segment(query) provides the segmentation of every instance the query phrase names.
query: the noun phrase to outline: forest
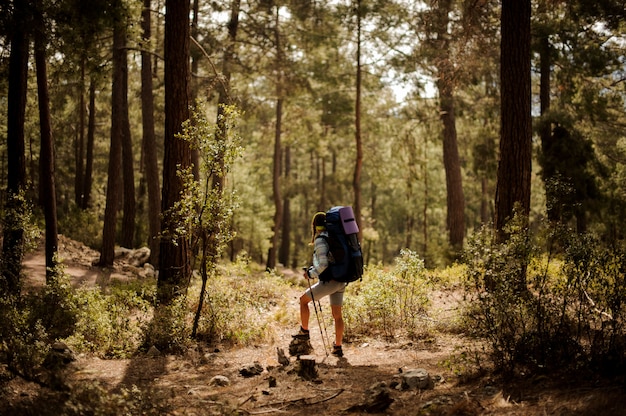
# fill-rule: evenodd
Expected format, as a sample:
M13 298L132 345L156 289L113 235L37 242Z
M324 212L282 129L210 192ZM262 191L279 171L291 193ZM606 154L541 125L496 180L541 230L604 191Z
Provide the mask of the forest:
M453 331L480 341L482 348L466 355L488 357L490 371L507 376L521 372L537 374L549 368L582 369L611 378L623 373L626 363L626 244L626 3L622 0L328 0L7 0L0 2L0 250L0 308L7 319L0 325L2 380L19 376L46 386L55 384L41 375L54 342L64 341L73 351L124 359L154 347L179 355L192 343L250 345L263 338L263 326L251 330L243 321L249 309L259 311L272 294L302 286L292 275L311 262L311 216L334 206L352 206L357 220L366 273L346 306L347 338L419 339L437 332L426 320L434 290L462 291L464 301ZM91 266L103 273L119 270L120 253L148 249L142 265L153 271L149 279L132 279L114 290L77 290L65 270L60 248L70 240L97 254ZM34 291L23 262L40 247L45 256L44 288ZM121 316L140 316L136 322L120 322ZM295 318L274 319L295 327ZM470 366L482 368L483 359L475 358Z

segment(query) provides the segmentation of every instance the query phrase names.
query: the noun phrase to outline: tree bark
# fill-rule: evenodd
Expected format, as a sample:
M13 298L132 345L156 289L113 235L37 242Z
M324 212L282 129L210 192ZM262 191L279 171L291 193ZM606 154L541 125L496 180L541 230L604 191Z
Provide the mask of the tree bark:
M298 361L297 374L305 380L315 380L318 378L318 374L316 366L316 359L314 355L302 355L298 357Z
M37 80L41 143L39 168L40 166L40 183L43 199L43 206L45 221L45 250L46 282L49 284L56 273L56 256L58 249L58 228L56 202L54 164L55 160L53 139L51 129L51 123L46 61L44 23L40 8L41 2L37 3L37 28L35 34L35 53Z
M542 34L539 43L540 71L540 105L541 121L539 131L542 151L545 156L550 144L552 134L551 123L547 115L550 108L551 60L551 53L550 42L547 34ZM560 211L558 202L558 197L550 186L546 186L546 204L547 216L550 221L558 221L560 218ZM554 166L549 166L544 162L542 175L545 184L555 173Z
M279 233L282 226L283 214L282 193L280 187L281 156L282 150L281 140L282 118L282 112L283 98L278 98L276 105L276 123L275 132L272 182L273 198L275 209L273 231L270 249L269 249L266 269L270 270L275 268L279 241Z
M84 165L85 125L86 112L85 107L85 70L86 60L84 55L81 60L80 67L81 72L79 88L79 109L78 113L79 117L79 121L78 132L76 136L75 151L75 181L74 185L75 189L75 203L77 207L83 207L84 175L83 177Z
M151 55L147 51L142 51L141 56L142 67L141 71L142 87L141 85L143 147L145 175L148 193L148 212L149 234L150 264L157 266L159 257L159 243L161 199L160 192L159 178L154 117L154 104ZM144 0L144 7L142 13L142 20L143 38L146 44L149 44L151 37L151 0Z
M281 243L279 251L279 262L287 267L289 263L291 240L291 209L290 200L291 196L289 192L284 194L283 203L283 213L282 226ZM285 152L285 167L284 176L289 184L289 177L291 174L291 160L290 147L286 145Z
M9 65L9 87L7 101L8 106L7 121L7 204L5 208L7 212L17 213L24 208L22 199L18 196L24 190L25 180L25 153L24 131L27 85L29 43L26 31L26 15L24 2L20 0L14 0L14 8L13 27ZM0 279L2 292L13 295L19 295L21 288L20 274L23 255L23 230L18 222L18 215L6 215L4 229L4 237L2 250L3 262L2 275Z
M464 213L465 203L459 154L458 150L454 98L454 69L450 57L450 35L447 30L450 22L449 16L452 6L450 0L438 2L435 10L437 38L435 44L438 54L435 65L437 69L437 86L440 98L440 116L443 126L443 156L446 179L447 201L447 217L448 241L456 254L462 250L465 233L465 217Z
M181 198L181 192L184 188L184 183L177 173L179 169L188 169L191 165L191 152L189 144L175 135L180 132L182 123L189 119L189 81L190 75L189 52L190 36L189 20L190 4L189 0L166 0L165 32L165 137L163 170L162 207L163 216L161 230L175 233L176 224L168 213ZM177 297L186 293L191 274L188 236L177 236L173 241L169 238L163 238L160 243L158 290L158 299L161 304L168 304Z
M423 152L425 161L423 168L423 194L422 217L422 227L423 249L423 254L424 258L428 258L429 243L429 231L428 227L429 219L429 194L430 190L429 187L430 183L429 179L428 162L426 157L427 153L427 139L424 142L424 150Z
M449 242L453 249L458 253L462 248L465 235L465 216L464 212L465 204L459 155L458 151L456 125L455 121L454 100L451 85L440 85L439 88L441 103L440 108L440 116L443 123L443 155L446 178L447 202L447 225L449 233ZM452 82L449 77L440 75L440 80L437 84L447 84ZM443 72L447 72L444 68Z
M82 209L88 209L91 205L91 191L93 179L93 166L95 131L95 83L92 77L90 82L89 91L89 111L87 133L87 138L85 160L85 174L83 180L84 189L82 199Z
M361 181L363 154L361 131L361 100L362 78L361 51L361 12L362 14L361 0L357 0L357 48L356 57L357 61L356 84L355 113L355 146L356 152L355 165L353 177L354 205L353 210L356 222L359 228L359 241L362 235L361 204Z
M190 50L191 60L191 69L190 90L190 99L191 105L195 106L199 90L199 83L197 78L198 74L200 50L195 44L194 49ZM192 10L193 14L190 31L191 37L197 41L199 32L198 27L199 0L193 0ZM191 159L193 166L193 174L196 181L200 181L200 156L198 148L193 147L191 150Z
M531 168L532 145L531 140L531 59L530 52L531 34L530 30L531 4L530 0L502 0L501 29L501 121L500 160L498 165L496 193L495 224L499 240L503 241L508 238L502 229L512 217L515 205L519 204L522 214L528 216L530 209Z
M122 116L121 122L122 134L121 138L122 142L123 195L123 213L121 243L122 247L133 248L134 246L135 222L136 210L134 170L134 159L132 147L132 139L130 129L128 102L128 61L126 46L126 26L125 21L120 24L120 29L124 34L120 37L122 42L120 54L120 66L122 86L119 104L121 107L120 115Z
M282 55L279 26L279 8L276 9L274 34L277 54L275 63L277 76L276 81L276 92L277 96L275 113L276 117L273 163L272 181L273 199L275 208L272 238L266 265L266 269L270 270L275 268L278 248L279 234L282 226L283 212L282 198L280 184L281 160L282 146L281 142L282 124L283 88L282 84L283 80L282 73Z
M122 145L124 131L123 122L123 96L126 95L123 68L126 53L123 47L125 40L125 31L121 30L118 23L114 29L113 42L113 73L111 103L112 111L107 189L102 242L99 265L104 267L113 265L115 250L117 215L121 189Z

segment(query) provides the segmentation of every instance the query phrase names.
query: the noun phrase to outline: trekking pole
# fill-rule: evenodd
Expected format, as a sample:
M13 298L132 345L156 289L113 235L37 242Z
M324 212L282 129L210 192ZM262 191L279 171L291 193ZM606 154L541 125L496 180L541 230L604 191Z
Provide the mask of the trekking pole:
M331 349L331 345L330 340L327 333L327 327L326 323L324 319L321 303L322 302L318 300L317 302L319 306L320 312L321 317L322 315L322 321L324 329L325 337L325 342L327 345L329 350ZM328 352L327 355L328 357Z
M324 339L324 335L322 331L322 327L318 313L317 305L316 304L310 282L310 278L306 278L308 284L309 290L314 308L317 321L318 321L318 325L322 339L322 342L324 347L325 353L328 358L329 354L327 346L327 340ZM321 311L321 303L320 305L320 313Z

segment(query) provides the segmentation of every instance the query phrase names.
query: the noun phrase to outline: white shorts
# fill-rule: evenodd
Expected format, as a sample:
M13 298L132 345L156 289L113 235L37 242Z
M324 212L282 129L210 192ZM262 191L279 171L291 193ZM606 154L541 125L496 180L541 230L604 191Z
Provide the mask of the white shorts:
M331 306L341 306L343 302L343 296L347 283L331 280L329 281L319 281L312 286L311 288L306 290L304 294L315 301L320 301L324 296L329 296Z

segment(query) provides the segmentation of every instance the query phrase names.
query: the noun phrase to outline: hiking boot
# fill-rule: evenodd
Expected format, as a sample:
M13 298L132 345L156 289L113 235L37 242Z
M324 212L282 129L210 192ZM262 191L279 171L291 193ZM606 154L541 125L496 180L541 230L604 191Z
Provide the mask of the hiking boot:
M338 346L333 344L333 348L331 354L334 356L339 357L343 357L343 355L342 346Z
M310 340L310 337L309 330L305 330L301 328L297 334L293 335L292 334L292 338L300 340L306 341Z

